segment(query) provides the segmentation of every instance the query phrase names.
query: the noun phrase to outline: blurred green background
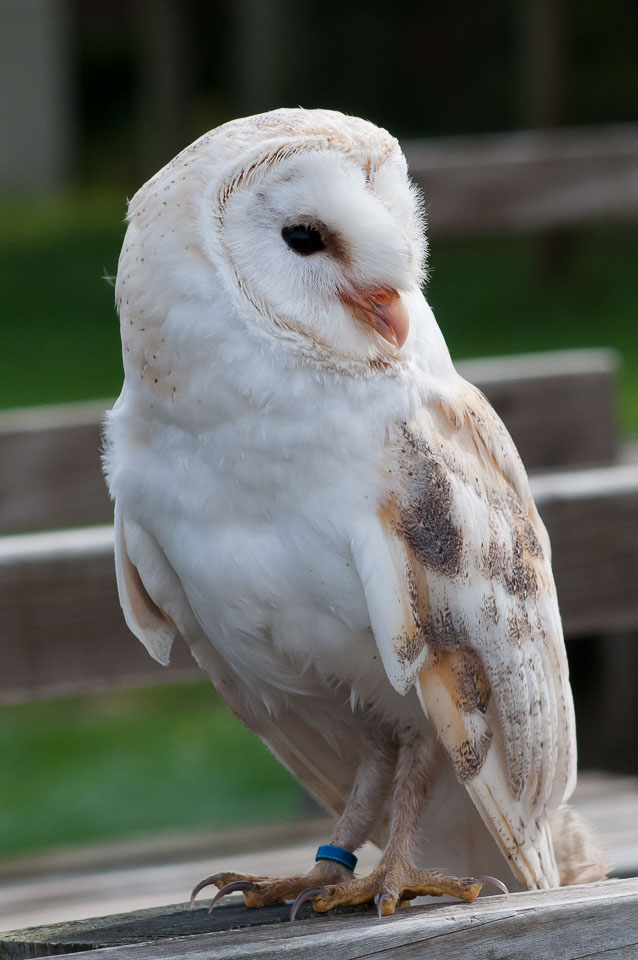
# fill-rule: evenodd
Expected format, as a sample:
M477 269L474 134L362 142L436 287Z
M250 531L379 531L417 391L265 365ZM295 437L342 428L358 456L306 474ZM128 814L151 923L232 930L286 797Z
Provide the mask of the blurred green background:
M555 0L516 0L498 5L350 2L155 0L1 0L0 13L3 89L10 92L0 114L6 143L14 143L13 157L0 168L0 301L2 316L0 407L11 407L116 396L121 380L119 337L111 284L124 231L125 200L159 166L199 134L235 116L283 105L326 106L366 116L404 138L637 121L638 77L633 60L638 11L631 0L610 0L603 6ZM208 683L0 707L0 856L160 831L285 819L300 815L300 794L288 775L222 705ZM573 347L613 346L621 352L624 367L620 415L625 431L638 431L638 227L632 222L603 222L550 233L431 237L429 298L455 358ZM561 251L553 270L545 269L548 244Z

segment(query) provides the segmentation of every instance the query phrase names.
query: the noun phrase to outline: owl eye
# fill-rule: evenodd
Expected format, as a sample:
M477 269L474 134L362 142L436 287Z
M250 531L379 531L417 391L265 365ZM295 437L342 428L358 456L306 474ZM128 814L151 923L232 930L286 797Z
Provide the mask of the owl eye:
M297 224L290 226L286 226L281 230L282 238L290 249L299 254L307 256L326 248L320 232L317 228L306 224Z

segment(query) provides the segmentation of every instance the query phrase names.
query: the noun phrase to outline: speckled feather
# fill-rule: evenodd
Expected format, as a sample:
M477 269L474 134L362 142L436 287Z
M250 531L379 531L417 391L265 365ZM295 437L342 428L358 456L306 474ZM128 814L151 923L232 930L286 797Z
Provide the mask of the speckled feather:
M567 797L574 783L575 746L572 707L547 538L531 499L524 471L506 431L483 397L456 374L435 319L421 293L425 244L420 203L396 139L367 122L329 111L284 110L227 124L197 140L150 180L132 199L116 288L121 323L125 384L107 423L105 467L116 510L116 563L120 600L129 626L158 661L167 663L174 638L182 637L228 703L323 804L339 812L345 803L371 725L387 740L408 729L428 743L432 769L423 814L423 855L463 875L498 871L499 847L519 879L530 888L559 882L547 814ZM399 347L349 311L344 291L392 290L409 316L409 336ZM322 223L328 248L317 257L300 257L283 244L280 227L299 218ZM380 808L375 836L382 839L388 813Z
M385 661L389 676L400 691L415 683L425 711L433 720L460 782L465 784L492 834L520 877L529 887L559 882L545 819L545 809L556 807L571 794L575 781L575 742L573 708L547 536L530 495L523 467L509 436L483 396L468 384L458 384L456 396L424 407L413 421L396 430L387 450L388 493L378 514L394 560L393 590L402 598L398 624L388 621L375 629L387 644ZM368 596L369 605L380 604L379 618L393 608L379 592Z

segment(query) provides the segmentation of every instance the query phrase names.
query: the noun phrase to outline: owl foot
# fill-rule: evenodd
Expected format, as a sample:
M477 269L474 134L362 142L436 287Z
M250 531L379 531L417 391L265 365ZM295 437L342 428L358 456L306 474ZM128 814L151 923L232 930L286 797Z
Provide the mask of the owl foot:
M239 890L243 893L245 905L249 907L260 907L267 904L294 901L302 892L312 889L319 892L329 885L341 885L353 876L352 872L342 865L331 861L319 861L308 874L279 878L267 877L225 872L209 876L200 881L192 891L190 902L191 910L199 892L207 886L214 885L219 889L209 906L209 914L219 899Z
M501 881L487 876L460 879L436 872L419 870L404 863L387 863L382 862L366 877L304 890L297 897L291 911L291 920L295 919L296 913L303 902L311 900L316 913L324 913L338 906L347 905L352 906L374 900L379 917L393 914L398 906L408 905L409 901L420 896L440 896L446 894L468 901L475 900L484 884L491 883L507 894L507 889Z

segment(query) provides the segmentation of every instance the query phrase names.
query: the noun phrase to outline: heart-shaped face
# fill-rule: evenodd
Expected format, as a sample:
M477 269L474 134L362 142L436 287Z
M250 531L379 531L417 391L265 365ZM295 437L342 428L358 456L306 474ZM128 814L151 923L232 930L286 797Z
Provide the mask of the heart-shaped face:
M117 295L121 313L125 364L158 391L170 391L178 355L200 360L238 330L282 345L287 352L354 376L400 366L411 352L411 331L406 301L421 289L425 248L420 198L407 176L406 162L395 139L368 122L329 111L284 110L226 124L192 144L154 177L133 198L118 277Z

